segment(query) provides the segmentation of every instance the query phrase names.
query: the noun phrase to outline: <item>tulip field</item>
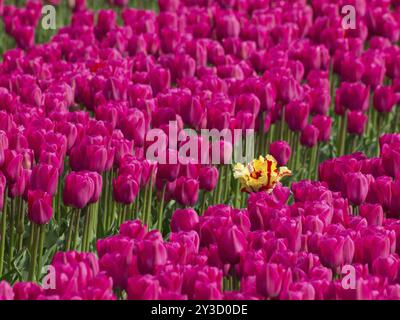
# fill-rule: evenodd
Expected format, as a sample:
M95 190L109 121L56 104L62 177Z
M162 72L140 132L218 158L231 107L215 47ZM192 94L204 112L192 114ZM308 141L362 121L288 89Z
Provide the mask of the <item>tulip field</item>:
M151 0L0 0L0 300L400 300L400 0Z

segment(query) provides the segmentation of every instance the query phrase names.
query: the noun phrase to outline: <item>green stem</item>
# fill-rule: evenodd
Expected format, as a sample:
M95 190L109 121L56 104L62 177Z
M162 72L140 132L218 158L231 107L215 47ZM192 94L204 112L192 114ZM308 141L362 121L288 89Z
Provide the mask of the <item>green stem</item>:
M14 257L15 241L15 231L14 233L15 217L16 213L15 212L15 203L16 199L14 198L15 199L11 199L11 209L9 213L10 218L9 229L10 240L9 245L9 254L8 261L9 267L11 270L12 262Z
M345 113L343 117L341 119L339 135L338 146L338 155L340 156L344 154L344 150L346 142L347 130L347 114Z
M279 139L282 140L284 139L284 133L286 124L285 123L285 107L283 107L282 114L281 122L280 131Z
M234 204L235 208L240 208L241 204L241 185L239 180L236 180L235 192L234 199Z
M31 227L31 231L33 234L33 243L31 249L31 256L29 272L29 280L31 281L35 281L36 275L36 266L37 254L40 238L38 226L32 222Z
M76 218L74 226L74 230L73 245L72 245L74 250L76 250L78 246L79 235L80 231L80 221L81 211L79 208L76 213Z
M82 252L86 252L89 240L90 221L90 211L91 211L90 207L89 207L84 218L84 226L82 239L82 243L81 248Z
M1 218L1 229L0 250L0 278L4 277L3 276L4 264L4 257L5 249L6 237L7 217L7 187L5 188L4 199L4 203L3 210Z
M77 211L80 209L73 209L73 211L71 215L67 238L66 244L65 251L69 251L71 250L73 234Z
M215 203L220 204L222 200L223 184L225 184L225 179L226 169L227 165L221 165L220 174L221 174L220 177L218 184L219 184L217 195L217 198Z
M44 243L45 237L46 227L45 225L41 225L36 228L38 228L39 236L38 258L38 262L37 279L39 280L42 272L43 254Z
M206 209L207 201L208 193L207 191L203 191L202 204L201 202L200 213L202 215Z
M162 233L163 217L164 206L166 189L166 183L164 182L162 189L161 199L158 211L157 225L157 229Z
M315 178L315 174L317 163L318 145L317 145L312 148L311 147L310 165L309 175L309 179L312 180Z
M19 253L23 248L23 243L25 228L25 217L24 202L22 198L20 198L19 201L19 215L17 225L17 249Z
M227 203L229 202L229 193L232 189L231 182L232 176L232 172L230 171L230 167L231 168L229 164L225 165L225 167L226 173L225 171L226 182L226 186L225 184L223 199L224 197L224 202Z
M397 105L395 108L395 114L393 119L392 128L392 132L394 132L395 133L400 131L400 105Z
M146 211L146 215L147 219L146 223L149 227L152 223L152 216L151 211L152 207L153 189L153 179L151 178L149 185L148 195L147 202Z

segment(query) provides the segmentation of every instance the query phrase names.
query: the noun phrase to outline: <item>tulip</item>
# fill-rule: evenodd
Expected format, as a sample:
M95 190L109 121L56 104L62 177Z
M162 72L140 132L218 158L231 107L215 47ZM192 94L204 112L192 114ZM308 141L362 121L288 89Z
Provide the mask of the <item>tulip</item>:
M119 127L123 133L126 139L134 141L136 146L143 146L144 142L145 132L145 125L144 114L140 110L136 109L132 109L119 123Z
M196 300L220 300L222 299L222 295L220 290L219 290L215 284L199 281L195 282L195 286L193 294L193 299Z
M1 281L0 284L0 300L12 300L14 299L14 295L13 288L5 281Z
M31 171L29 170L24 169L21 174L18 178L14 183L10 183L8 196L13 199L17 197L25 195L26 197L26 192L29 186L29 183Z
M237 98L235 102L235 106L236 110L241 111L246 111L250 112L255 115L259 114L260 106L260 101L258 97L254 94L249 93L251 94L242 94Z
M55 194L57 190L58 178L58 169L50 165L43 164L39 164L32 169L32 173L30 179L30 188L35 190L38 189L43 191L51 195Z
M392 183L391 190L392 196L390 210L388 214L389 217L393 217L396 218L399 216L400 212L400 180L398 179Z
M28 191L28 214L29 220L36 224L41 225L49 223L53 215L52 200L52 196L49 194L41 190L37 190L33 191Z
M217 168L212 166L201 167L199 174L199 185L200 189L210 192L210 191L214 190L217 184L219 175L219 172Z
M365 71L365 67L360 58L355 57L353 53L349 53L344 55L341 59L340 68L341 68L340 72L341 78L342 81L352 83L360 81Z
M312 125L316 127L317 128L319 132L318 139L319 142L325 142L329 141L331 134L332 122L332 118L325 116L321 115L317 115L313 117L312 121Z
M119 234L125 236L126 236L132 239L142 240L146 234L147 230L147 226L142 224L143 223L139 220L134 220L136 221L127 221L122 224L121 223Z
M373 101L374 99L374 107L378 112L385 113L391 112L396 103L397 99L392 87L390 87L378 86L375 91Z
M218 16L216 20L216 30L218 38L222 39L223 38L235 38L239 36L240 30L240 24L239 22L234 15L221 15L223 16Z
M295 101L294 102L290 102L286 107L285 114L285 120L291 130L296 132L301 131L306 127L310 109L308 104L303 102L303 103Z
M137 250L138 266L139 271L143 274L154 274L157 270L157 268L162 267L167 261L167 252L164 244L160 240L156 241L144 240L138 244Z
M76 171L82 170L86 170L95 171L101 173L106 169L108 155L107 150L105 146L93 144L89 145L89 144L86 145L82 143L80 145L73 147L70 153L70 164L72 169Z
M385 144L384 143L381 153L382 165L386 173L392 177L396 177L400 171L400 147L399 149L400 144L391 145Z
M270 154L265 157L261 156L246 165L246 166L240 163L236 164L233 169L234 173L234 178L239 180L240 184L241 190L249 193L263 191L271 192L281 179L292 174L290 170L286 167L278 167L277 162Z
M361 112L353 111L347 113L347 129L348 133L361 136L365 130L365 126L367 122L368 118L366 115Z
M178 9L179 5L179 0L159 0L158 3L159 7L161 12L167 11L171 11L174 12Z
M261 295L267 298L274 298L278 297L281 291L292 282L292 277L290 269L286 270L280 265L271 263L266 263L257 273L256 278L256 282L257 292Z
M225 141L225 139L221 139L223 140L212 142L211 146L210 147L210 157L213 164L230 164L232 161L233 150L233 146L231 142L229 141Z
M302 130L301 134L300 139L301 144L309 148L313 148L317 143L318 142L319 132L318 128L312 125L308 125Z
M171 182L175 181L178 175L179 171L178 154L175 150L169 149L166 152L166 159L165 163L159 163L158 165L157 178Z
M366 199L368 194L369 186L369 181L367 177L361 173L349 173L345 175L346 191L346 195L352 204L357 206L363 203Z
M278 164L278 166L285 166L288 162L290 158L291 153L291 149L289 144L285 141L276 141L272 143L271 142L269 149L270 154L277 160Z
M129 278L127 288L127 294L129 300L157 300L161 291L159 283L155 278L150 275L146 275L144 276L138 276Z
M340 87L336 92L337 102L339 105L339 107L353 111L357 111L364 112L368 109L369 97L370 91L369 93L369 88L362 84L358 82L352 83L343 82Z
M100 10L98 16L97 26L95 28L95 33L97 38L100 39L104 37L107 33L108 32L116 27L116 14L114 11L110 10Z
M240 254L246 250L247 242L244 234L235 226L223 231L218 241L218 251L222 262L231 264L235 264L239 262Z
M289 290L285 292L282 292L282 296L286 299L291 300L314 300L315 298L315 290L312 284L311 284L307 282L298 282L291 285Z
M174 191L174 196L177 201L181 204L185 206L193 206L197 203L198 197L199 188L199 184L198 180L193 179L184 177L181 177L177 179L176 183L176 187Z
M374 225L381 226L383 222L384 216L384 214L382 206L378 204L362 204L360 207L360 216L361 216L367 219L369 225Z
M84 208L90 201L94 195L95 187L94 181L86 174L78 172L72 172L65 177L65 182L63 194L63 200L65 205L80 209Z
M86 174L93 180L94 186L94 191L89 203L96 203L99 199L101 195L102 191L103 183L102 177L99 173L90 171Z
M391 255L385 258L381 257L374 260L372 267L372 270L374 274L379 275L386 278L390 281L394 281L397 278L399 270L399 259L397 256Z
M380 55L372 56L374 55L368 56L367 55L363 57L364 61L364 69L365 67L364 73L362 77L362 81L367 85L374 89L378 86L382 84L385 76L386 70L385 63L382 57L378 56ZM372 39L370 43L373 43ZM382 45L378 46L382 48Z
M28 49L33 47L34 45L35 39L35 30L33 27L29 26L23 26L21 25L16 28L14 32L14 35L18 46L23 49Z
M191 209L177 209L173 214L171 218L170 226L172 232L187 231L196 230L199 222L199 218L197 213L195 210Z
M354 260L355 262L372 264L375 259L379 258L385 258L389 257L390 253L390 240L388 236L380 234L373 232L367 232L370 230L367 230L362 238L356 239L355 244L355 251Z
M386 176L378 177L378 178L371 182L367 200L369 203L380 204L387 211L390 207L392 197L391 188L393 178Z
M23 168L23 155L21 154L17 154L15 151L7 150L5 154L4 173L8 181L12 182L16 182L19 176L20 177L21 176Z
M36 300L38 299L40 295L44 294L43 290L38 284L30 282L19 282L14 285L13 290L15 295L14 298L16 300Z
M113 180L113 192L114 198L116 202L125 204L126 205L133 203L139 191L139 185L133 176L129 175L121 175Z
M341 238L331 237L323 237L320 241L319 254L323 263L327 266L335 270L346 263L351 263L354 253L354 242L349 237L347 238L339 237Z

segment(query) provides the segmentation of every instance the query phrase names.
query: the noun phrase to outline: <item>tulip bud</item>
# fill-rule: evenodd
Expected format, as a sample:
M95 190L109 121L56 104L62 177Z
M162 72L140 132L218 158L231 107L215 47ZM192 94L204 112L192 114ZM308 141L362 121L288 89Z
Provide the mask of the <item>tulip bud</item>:
M174 198L181 204L187 206L193 206L197 203L199 190L199 184L198 180L193 179L184 177L181 177L177 179L176 183L176 187L174 191Z
M209 192L215 189L217 182L218 182L219 172L217 168L212 166L208 167L207 165L207 167L203 167L200 169L199 176L200 189L204 190Z
M293 101L286 105L285 112L285 120L289 127L292 131L298 132L302 130L306 127L310 111L309 104L302 102Z
M138 244L137 248L138 270L143 274L155 274L158 268L165 265L167 261L167 251L165 246L163 242L159 240L154 241L152 240L144 240Z
M372 225L381 226L384 218L384 214L382 206L378 204L362 204L360 207L360 216L361 216L367 219L369 225Z
M374 99L374 108L379 112L383 113L387 113L391 112L397 101L397 98L392 88L393 87L378 86L375 91L374 94L373 101Z
M36 224L42 225L49 223L53 215L52 200L52 196L49 194L41 190L37 190L33 191L28 191L28 214L29 220Z
M38 284L30 282L19 282L15 284L13 288L15 295L14 299L17 300L37 300L40 295L44 294L43 290Z
M89 203L92 198L94 194L95 188L94 181L87 174L80 172L72 172L65 177L65 182L63 194L63 200L65 205L75 207L73 208L81 209L85 207Z
M339 109L343 108L352 111L357 111L364 112L368 109L369 97L370 93L369 91L369 87L367 87L363 84L359 82L351 83L343 82L339 88L336 93L336 99Z
M5 157L4 169L4 173L8 181L12 183L16 181L21 176L23 168L23 156L22 154L18 154L14 151L8 150L6 150Z
M5 281L1 281L0 284L0 300L14 300L14 295L13 288Z
M368 194L369 186L369 180L366 176L361 173L347 173L344 178L345 178L346 188L346 195L352 204L357 206L361 204L365 201Z
M113 180L113 190L114 198L116 202L125 204L127 205L133 203L139 191L139 183L135 180L133 176L129 175L121 175Z
M135 145L140 147L144 145L144 141L146 128L144 115L143 112L137 109L132 109L129 114L122 118L119 124L119 127L123 133L126 139L134 141Z
M90 171L91 172L87 172L87 174L92 180L94 184L94 190L93 195L90 200L89 203L96 203L99 199L101 195L102 189L102 177L99 173Z
M127 221L122 224L121 225L119 234L130 238L131 239L142 240L146 234L147 232L147 226L142 224L143 223L139 220L134 220L136 221Z
M128 279L127 291L128 299L131 300L157 300L160 294L161 290L158 280L154 277L150 275L146 275L142 276L136 276Z
M44 164L39 164L32 169L32 173L30 179L30 188L34 190L38 189L43 191L51 195L55 194L57 190L58 180L58 169L50 165Z
M178 155L177 151L172 149L168 149L166 152L166 162L164 163L159 163L158 165L157 178L171 182L175 181L179 173L179 168L180 166L178 160Z
M247 246L247 241L245 236L242 231L241 232L237 226L235 226L226 229L221 235L218 240L218 249L219 255L223 263L235 264L239 262L240 254L246 250Z
M195 210L191 209L178 209L173 213L170 224L172 232L189 231L197 229L197 226L199 222L199 218L197 213Z
M377 204L381 204L385 211L390 208L392 196L391 190L393 178L386 176L380 176L370 183L370 187L367 199L369 203Z
M178 9L180 2L179 0L158 0L158 3L160 11L161 12L169 11L174 12Z
M325 116L321 115L317 115L313 117L312 121L312 125L316 127L319 131L318 141L321 142L325 142L329 141L331 133L332 123L332 118Z
M361 136L363 134L368 118L366 115L361 112L355 111L351 111L347 113L347 122L348 120L347 129L348 133Z
M193 293L193 299L196 300L221 300L222 298L222 293L214 283L211 283L207 281L196 281Z
M277 298L284 287L289 285L292 281L292 277L290 269L286 270L281 266L277 264L271 263L267 263L261 268L257 271L256 278L256 283L257 293L267 298Z
M398 144L384 144L382 148L381 153L382 165L386 173L392 177L395 177L399 174L400 170L400 143L396 143Z
M275 158L278 163L278 166L285 166L288 162L290 158L291 152L291 148L289 144L285 141L276 141L272 143L271 142L269 149L269 153Z
M398 274L399 270L400 262L398 257L393 255L391 255L387 257L379 257L373 261L372 270L375 275L378 275L388 279L389 281L393 281L397 279Z
M318 142L319 132L318 128L314 126L309 124L303 129L301 133L300 140L301 144L309 148L313 148L317 143Z

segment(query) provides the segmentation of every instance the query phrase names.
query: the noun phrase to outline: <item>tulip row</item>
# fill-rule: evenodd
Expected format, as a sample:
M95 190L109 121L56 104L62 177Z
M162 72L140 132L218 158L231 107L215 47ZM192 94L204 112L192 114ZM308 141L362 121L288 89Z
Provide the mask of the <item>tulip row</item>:
M42 266L52 261L56 271L56 289L43 289L31 282L15 284L12 289L5 281L0 286L0 297L22 299L104 299L108 298L155 299L237 299L260 298L300 299L399 298L397 228L400 209L396 196L398 192L400 139L397 134L380 135L385 132L398 132L400 124L400 50L397 44L400 36L400 7L398 1L352 1L357 13L357 29L344 31L339 9L349 1L314 0L308 5L306 1L214 0L159 0L159 12L132 9L91 11L84 1L71 1L72 10L71 23L58 31L50 42L35 45L35 31L39 22L42 3L31 0L22 8L6 5L0 0L0 11L6 32L15 39L18 48L7 51L0 66L0 276L10 282L42 279ZM196 157L186 153L188 141L171 142L172 123L176 124L178 137L187 127L196 130L195 142L203 146L200 129L255 131L255 160L247 165L230 166L234 146L245 141L216 141ZM145 158L151 145L147 137L152 129L160 129L161 154L166 154L166 164ZM355 267L357 287L345 292L338 278L346 265ZM317 179L318 170L321 182L302 181L292 184L291 190L280 185L280 178L293 174L293 180ZM215 148L221 150L218 165L199 161ZM126 7L128 1L111 1L115 6ZM97 245L98 259L90 253L76 253L93 251ZM360 148L367 154L352 153Z

